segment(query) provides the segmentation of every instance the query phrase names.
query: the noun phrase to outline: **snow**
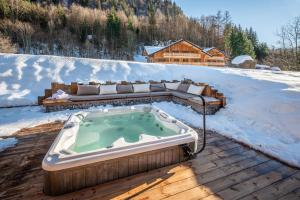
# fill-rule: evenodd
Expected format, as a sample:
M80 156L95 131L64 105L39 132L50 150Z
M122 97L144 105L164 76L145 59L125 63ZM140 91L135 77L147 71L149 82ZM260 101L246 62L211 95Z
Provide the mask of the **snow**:
M152 54L166 47L164 46L144 46L145 49L148 55Z
M236 57L230 62L233 64L238 65L244 63L244 62L249 60L252 61L253 61L253 58L251 56L247 55L241 55Z
M271 70L274 71L280 71L282 70L278 67L271 67Z
M0 152L3 151L8 148L11 147L15 146L17 143L17 139L13 137L12 138L8 138L4 139L0 138Z
M31 105L36 103L37 96L42 95L45 88L50 88L51 81L56 81L69 83L73 81L87 82L92 81L104 81L109 80L113 81L158 80L180 80L187 78L212 85L227 97L227 106L212 116L208 116L207 121L208 128L235 139L287 162L300 167L300 122L300 73L280 71L247 69L226 68L172 65L119 61L59 57L51 56L17 55L1 54L0 59L0 94L0 106ZM4 108L0 109L0 136L9 135L22 128L58 120L66 120L68 116L77 110L48 113L44 113L41 107L35 106ZM176 118L196 126L201 126L201 116L189 108L172 103L163 102L154 104Z
M281 71L281 69L280 68L275 66L271 67L267 65L256 64L255 68L257 69L268 70L277 71Z
M143 63L147 62L147 58L144 56L136 54L135 56L134 54L134 59L133 57L134 61L141 62L145 62Z
M258 69L266 70L270 70L271 68L271 67L267 65L257 64L256 64L255 68Z
M207 53L211 50L215 48L216 47L210 47L208 48L204 48L203 51Z

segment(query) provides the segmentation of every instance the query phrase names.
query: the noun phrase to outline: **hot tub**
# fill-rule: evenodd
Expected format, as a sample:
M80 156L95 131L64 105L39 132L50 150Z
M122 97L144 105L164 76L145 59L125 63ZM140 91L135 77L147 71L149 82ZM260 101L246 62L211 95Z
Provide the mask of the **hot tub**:
M45 178L44 193L51 195L57 195L117 179L165 166L177 163L185 160L189 157L183 150L183 145L196 153L198 136L194 130L156 107L146 105L144 106L136 106L105 109L91 112L81 112L71 115L50 148L43 161L42 167L45 171Z

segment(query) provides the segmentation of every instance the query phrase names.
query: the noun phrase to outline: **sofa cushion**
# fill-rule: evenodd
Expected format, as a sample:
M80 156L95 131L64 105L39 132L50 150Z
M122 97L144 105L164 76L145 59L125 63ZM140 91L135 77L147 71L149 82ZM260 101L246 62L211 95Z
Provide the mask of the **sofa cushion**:
M187 100L198 96L191 94L183 92L176 91L172 91L173 96L183 99Z
M180 83L180 84L177 89L178 91L183 92L187 92L188 88L189 88L190 84L184 83Z
M125 95L129 98L136 98L149 97L149 99L152 95L152 97L163 96L168 96L173 94L170 92L164 91L162 92L153 92L149 93L151 92L141 93L133 93L127 94Z
M148 83L144 84L133 84L134 93L143 93L150 92L150 84Z
M99 85L79 85L76 87L78 87L77 91L77 95L95 95L99 94Z
M117 86L117 92L118 94L133 93L134 91L133 92L133 88L132 84L125 85L119 84Z
M126 97L129 98L139 98L146 97L150 97L150 93L148 92L141 92L137 93L130 93L126 94Z
M180 82L175 82L171 83L165 83L165 87L168 89L173 90L177 90L180 84Z
M69 100L74 101L93 101L102 100L115 99L126 98L126 94L107 94L105 95L84 95L80 96L74 95L70 95L70 96Z
M116 94L117 92L115 83L114 85L100 85L100 93L101 95L112 94Z
M204 97L202 98L204 98L206 102L220 102L220 100L213 97L202 96ZM202 99L199 97L193 97L193 98L189 100L196 102L201 102L202 104Z
M150 89L152 92L156 92L165 91L166 89L165 90L165 85L162 83L151 83L150 88Z
M204 86L198 86L191 84L188 89L187 92L188 93L197 95L201 95L204 89Z

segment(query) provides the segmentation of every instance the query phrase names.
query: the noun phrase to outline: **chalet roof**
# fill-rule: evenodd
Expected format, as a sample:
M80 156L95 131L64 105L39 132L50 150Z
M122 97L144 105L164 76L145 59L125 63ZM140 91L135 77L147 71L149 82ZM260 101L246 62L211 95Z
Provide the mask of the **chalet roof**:
M224 51L221 50L215 47L203 47L203 51L207 53L210 53L208 52L212 50L215 49L226 56Z
M144 48L148 55L152 54L166 47L164 46L144 46Z
M148 55L151 55L155 53L171 46L180 42L184 41L198 48L204 53L210 56L211 56L210 54L204 51L203 50L202 48L195 44L186 40L182 39L179 40L170 44L166 46L145 46L145 50L146 50ZM146 47L148 47L148 50L147 49ZM149 49L150 52L148 52Z
M207 53L211 50L216 48L214 47L207 47L203 48L203 51Z

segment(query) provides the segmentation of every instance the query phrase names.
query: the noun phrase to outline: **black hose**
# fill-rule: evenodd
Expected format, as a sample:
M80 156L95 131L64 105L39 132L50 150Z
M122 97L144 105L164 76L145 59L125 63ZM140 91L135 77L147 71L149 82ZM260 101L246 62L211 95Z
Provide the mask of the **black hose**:
M203 114L202 112L203 118L203 122L202 120L203 126L203 137L202 148L196 152L195 151L194 156L198 155L200 153L205 149L206 143L206 103L204 97L201 95L198 96L201 98L203 107Z

